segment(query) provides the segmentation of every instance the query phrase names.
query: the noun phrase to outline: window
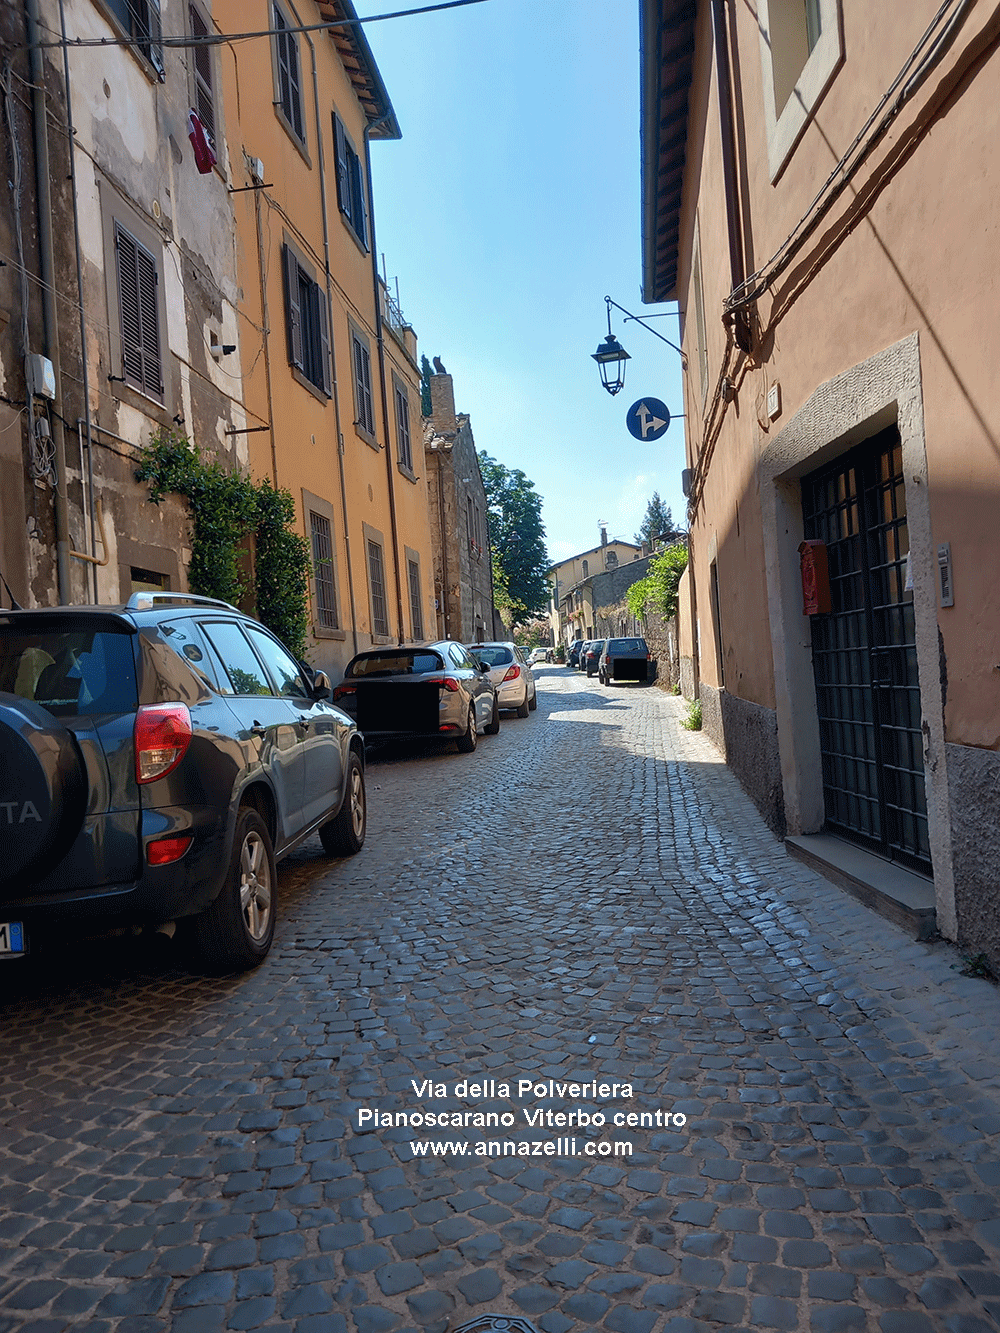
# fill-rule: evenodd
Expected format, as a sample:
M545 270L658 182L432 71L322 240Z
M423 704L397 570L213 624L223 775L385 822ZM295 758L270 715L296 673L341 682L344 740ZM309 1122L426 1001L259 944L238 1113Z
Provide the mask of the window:
M273 690L266 680L264 670L236 622L222 621L202 624L202 629L219 655L231 682L235 694L244 696L273 695Z
M162 82L165 76L161 38L161 21L159 0L103 0L104 5L128 39L138 43L138 50L153 68Z
M163 403L164 393L160 339L159 273L155 256L118 221L114 221L114 245L116 265L119 323L121 340L122 378L147 396Z
M191 52L192 57L194 92L194 108L214 150L216 143L216 116L214 92L213 59L213 48L209 45L195 45ZM189 22L191 34L195 39L209 36L209 28L200 11L194 4L189 4Z
M475 540L473 510L473 502L471 496L467 496L467 535L470 548L475 547Z
M419 563L415 560L408 559L407 564L412 632L414 640L421 640L424 636L422 618Z
M397 378L393 376L399 463L406 471L413 473L413 468L408 397L405 389Z
M130 591L170 591L170 576L160 572L130 565Z
M338 206L346 223L361 246L368 249L364 178L362 163L349 138L339 117L335 113L333 118Z
M589 576L589 563L585 558L582 562L582 566L583 576L585 578Z
M289 361L311 385L327 397L331 396L330 354L328 312L326 294L313 277L311 270L292 247L286 241L283 252Z
M367 539L368 562L373 634L388 637L389 633L384 572L383 549L375 540Z
M779 175L843 58L839 9L840 0L760 0L758 8L765 120L771 181Z
M293 657L271 636L253 626L247 626L247 634L266 666L273 682L277 685L279 694L284 697L306 699L310 697L300 669Z
M328 517L309 511L315 588L315 619L320 627L328 629L339 629L335 581L334 577L331 526Z
M289 30L292 25L276 3L273 7L273 27L275 31L275 52L276 106L288 130L303 147L305 139L297 36Z
M368 344L357 331L352 329L352 343L356 417L354 425L374 441L375 437L375 428L372 391L370 354Z

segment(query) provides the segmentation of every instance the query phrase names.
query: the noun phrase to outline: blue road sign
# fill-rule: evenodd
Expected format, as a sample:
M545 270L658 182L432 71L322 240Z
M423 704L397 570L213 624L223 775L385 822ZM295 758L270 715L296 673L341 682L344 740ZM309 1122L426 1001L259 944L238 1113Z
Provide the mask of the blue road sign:
M651 397L646 397L639 400L629 408L626 418L627 427L632 436L641 441L647 442L659 439L666 431L670 423L670 412L661 400Z

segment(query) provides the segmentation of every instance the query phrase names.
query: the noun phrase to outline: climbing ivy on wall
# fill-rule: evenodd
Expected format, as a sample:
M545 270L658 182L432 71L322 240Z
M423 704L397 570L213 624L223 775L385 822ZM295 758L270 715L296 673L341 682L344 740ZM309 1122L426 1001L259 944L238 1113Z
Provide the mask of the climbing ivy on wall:
M259 619L299 658L305 655L308 626L308 593L311 562L308 542L291 528L295 518L294 500L288 490L277 490L268 482L257 483L240 471L228 471L219 460L208 460L180 431L161 431L140 451L136 480L148 482L151 502L158 504L168 492L186 497L192 518L192 556L187 574L191 592L239 605L249 591L240 568L241 545L249 534L255 534L254 597Z

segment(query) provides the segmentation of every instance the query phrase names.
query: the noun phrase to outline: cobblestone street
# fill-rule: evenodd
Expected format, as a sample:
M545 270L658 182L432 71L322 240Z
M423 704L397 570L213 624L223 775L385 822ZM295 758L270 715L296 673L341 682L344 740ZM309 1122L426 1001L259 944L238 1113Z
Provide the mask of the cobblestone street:
M327 862L314 841L281 868L278 936L269 961L254 975L204 978L117 940L70 961L63 954L7 966L0 979L4 1010L0 1112L0 1333L133 1333L288 1327L299 1333L437 1333L485 1311L527 1316L545 1332L692 1333L721 1328L909 1333L996 1333L1000 1316L1000 992L961 973L962 957L946 944L918 944L784 853L705 737L679 728L684 701L638 685L606 689L561 667L540 668L538 711L482 739L475 755L400 750L368 764L369 842L355 860ZM384 1127L358 1112L472 1112L463 1128ZM606 1126L530 1127L524 1115L548 1110L606 1115ZM569 1094L572 1082L627 1085L632 1095ZM490 1139L531 1142L532 1156L485 1154ZM477 1127L475 1115L513 1113L515 1128ZM652 1127L615 1127L616 1113L652 1115ZM499 1085L456 1098L460 1082Z

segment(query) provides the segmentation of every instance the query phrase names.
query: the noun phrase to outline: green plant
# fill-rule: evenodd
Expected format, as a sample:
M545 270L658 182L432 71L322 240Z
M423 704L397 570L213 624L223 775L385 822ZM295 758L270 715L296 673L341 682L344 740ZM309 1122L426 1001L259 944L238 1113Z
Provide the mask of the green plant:
M965 958L965 965L961 970L960 975L967 977L983 979L995 982L998 980L992 969L986 953L981 953L976 956Z
M644 618L648 607L669 619L676 614L679 582L688 564L688 551L685 543L680 542L665 549L651 561L646 577L631 585L625 593L625 600L630 612L638 619Z
M208 460L181 432L163 430L140 450L135 479L149 483L150 500L158 505L168 492L185 496L192 518L191 559L187 574L191 592L239 605L249 592L239 565L247 537L255 537L254 599L259 619L299 658L305 655L308 626L309 545L292 527L295 517L294 499L287 490L275 490L269 482L257 483L240 471L228 471L219 460Z
M679 682L672 687L672 694L679 696L681 693L681 687Z
M702 706L700 700L694 700L688 703L687 710L685 717L681 719L680 725L688 730L694 731L701 730L702 726Z

